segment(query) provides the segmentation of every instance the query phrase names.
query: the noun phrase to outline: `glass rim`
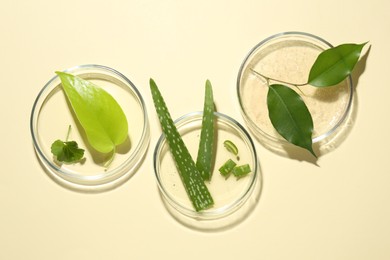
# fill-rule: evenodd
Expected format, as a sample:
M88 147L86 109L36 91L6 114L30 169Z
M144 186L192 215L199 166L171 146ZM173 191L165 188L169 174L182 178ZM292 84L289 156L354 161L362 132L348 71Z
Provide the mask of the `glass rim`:
M41 107L48 98L48 97L44 95L49 95L57 86L53 87L52 85L54 81L58 80L58 75L53 76L44 86L39 92L33 103L30 116L30 131L32 138L34 148L43 164L47 166L46 168L56 180L78 190L100 190L107 186L113 185L113 183L120 182L122 178L126 177L126 172L115 178L116 175L123 171L130 171L141 162L136 162L132 164L133 160L144 150L146 151L150 138L149 129L149 125L146 106L141 94L136 86L125 75L110 67L96 64L82 64L63 70L63 72L71 73L86 70L95 70L102 73L107 72L112 74L125 82L127 88L134 93L134 95L139 103L142 111L143 122L142 132L139 140L130 156L124 160L121 164L112 169L100 172L96 174L86 176L80 175L72 171L67 170L60 167L54 163L46 156L38 139L38 132L37 127L38 119ZM99 180L103 181L96 183L91 183ZM102 177L106 177L104 181ZM131 164L129 169L128 170L129 164Z
M245 140L250 149L254 168L252 178L245 192L241 196L230 203L219 208L198 212L197 212L192 208L186 207L176 202L176 200L171 196L162 183L158 167L158 160L161 155L162 149L166 143L165 133L161 134L156 144L153 154L153 167L158 186L162 194L167 200L168 203L176 210L188 217L206 220L214 220L223 217L232 213L241 206L248 198L254 189L254 187L259 176L260 163L258 159L254 142L247 130L237 121L231 117L219 112L214 112L214 115L219 119L221 119L236 127L236 130L240 131L247 140ZM185 114L174 120L174 124L177 125L184 126L187 120L202 120L203 111L196 111Z
M240 93L241 83L241 79L246 65L251 56L257 49L270 42L277 39L282 37L295 36L305 38L312 39L319 42L325 44L329 48L335 47L333 45L324 39L316 35L310 33L297 31L287 31L274 34L264 39L251 48L245 57L239 68L238 74L236 82L236 92L241 112L243 115L245 121L249 124L252 129L254 128L256 132L261 133L262 136L273 142L279 142L283 144L289 144L285 139L276 137L269 134L264 131L251 120L244 108ZM354 94L353 83L351 75L350 75L344 80L347 80L350 93L348 100L348 103L343 114L339 119L337 123L329 130L327 132L323 133L316 137L312 138L312 143L316 144L330 136L341 126L346 119L350 111L352 106L352 102Z

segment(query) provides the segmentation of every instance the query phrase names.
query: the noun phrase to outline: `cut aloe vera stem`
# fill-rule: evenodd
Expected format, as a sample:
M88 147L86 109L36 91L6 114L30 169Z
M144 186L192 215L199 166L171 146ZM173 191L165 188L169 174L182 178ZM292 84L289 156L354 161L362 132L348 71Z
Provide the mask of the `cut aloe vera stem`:
M227 178L230 174L235 166L237 165L233 160L229 159L219 168L219 173L220 171L221 175Z
M238 149L236 145L231 141L229 140L225 140L224 143L224 145L227 150L235 155L238 161L240 159L238 153Z
M245 176L251 172L251 168L250 168L249 164L245 164L243 165L237 166L233 168L232 172L235 177L240 178Z
M203 113L202 124L200 139L197 158L196 165L202 176L204 181L208 181L211 179L212 173L213 142L214 140L214 107L212 85L208 79L205 86L205 96Z
M214 203L210 193L197 167L182 139L173 121L163 98L156 84L153 79L150 79L150 87L156 111L162 128L169 146L170 150L175 162L185 189L196 211L204 210L212 206Z

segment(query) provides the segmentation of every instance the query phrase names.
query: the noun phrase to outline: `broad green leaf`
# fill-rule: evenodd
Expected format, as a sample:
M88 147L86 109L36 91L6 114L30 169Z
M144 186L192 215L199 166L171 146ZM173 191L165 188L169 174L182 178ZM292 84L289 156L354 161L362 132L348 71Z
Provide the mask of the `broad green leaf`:
M74 112L80 124L84 130L90 145L99 152L104 153L109 153L115 150L116 146L122 143L127 139L128 131L128 125L126 117L120 106L112 96L100 87L91 82L70 74L62 72L55 72L60 77L62 84L64 90Z
M314 86L319 87L326 87L335 85L339 83L345 79L352 71L359 59L362 49L366 43L361 44L343 44L326 50L321 53L317 58L311 69L309 74L308 83Z
M301 97L293 90L285 85L274 84L269 86L267 98L267 102L269 113L269 117L274 127L281 136L291 143L306 149L316 156L312 148L312 141L313 123L310 112Z

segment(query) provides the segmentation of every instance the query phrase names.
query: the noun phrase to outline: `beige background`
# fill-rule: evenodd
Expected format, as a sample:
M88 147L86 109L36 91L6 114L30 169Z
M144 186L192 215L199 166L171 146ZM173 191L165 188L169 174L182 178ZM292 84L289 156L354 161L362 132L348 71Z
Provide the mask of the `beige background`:
M117 0L59 1L40 0L32 1L2 0L0 11L1 134L0 215L0 259L237 259L390 259L390 204L389 135L390 88L388 83L390 29L389 0L355 1L351 0L241 1L121 1ZM167 103L171 104L173 118L202 107L204 82L206 78L212 80L218 109L242 122L235 93L235 83L239 67L247 52L262 39L276 33L293 30L308 32L324 38L334 44L370 41L371 47L364 65L360 67L353 119L346 139L338 148L320 158L317 165L276 155L263 147L260 143L256 143L264 179L263 190L259 201L251 214L239 224L226 230L215 232L201 232L181 225L167 211L161 201L152 170L152 153L160 132L149 92L148 81L152 76L164 90ZM87 63L101 64L115 68L130 78L140 90L147 104L151 126L151 141L146 158L136 175L117 189L99 194L83 194L68 190L54 183L44 172L35 156L29 129L29 118L34 99L45 83L53 76L55 71Z

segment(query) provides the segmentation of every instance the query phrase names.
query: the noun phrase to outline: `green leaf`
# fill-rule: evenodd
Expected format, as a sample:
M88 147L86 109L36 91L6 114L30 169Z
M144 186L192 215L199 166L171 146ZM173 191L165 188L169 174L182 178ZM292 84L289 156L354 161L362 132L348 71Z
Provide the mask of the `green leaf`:
M274 84L269 86L267 98L267 102L269 113L269 117L274 127L281 136L291 143L306 149L315 156L316 156L312 148L312 141L313 123L311 115L307 107L301 97L293 90L285 85Z
M308 83L316 87L326 87L335 85L339 83L345 79L352 71L359 59L362 49L366 43L361 44L343 44L326 50L321 53L317 58L311 69L309 74Z
M64 90L74 112L80 124L83 128L90 145L99 152L104 153L109 153L115 151L115 147L125 141L128 135L128 125L126 117L120 106L112 96L100 87L91 82L64 72L55 72L60 77L62 84Z
M80 148L78 148L78 144L74 141L68 141L64 142L60 140L56 140L52 145L51 147L51 151L52 153L56 158L59 162L72 163L76 162L82 159L84 155L84 150Z
M212 175L212 158L213 154L214 132L214 103L213 98L212 85L208 79L205 86L205 96L201 131L196 165L200 172L204 180L210 180Z

